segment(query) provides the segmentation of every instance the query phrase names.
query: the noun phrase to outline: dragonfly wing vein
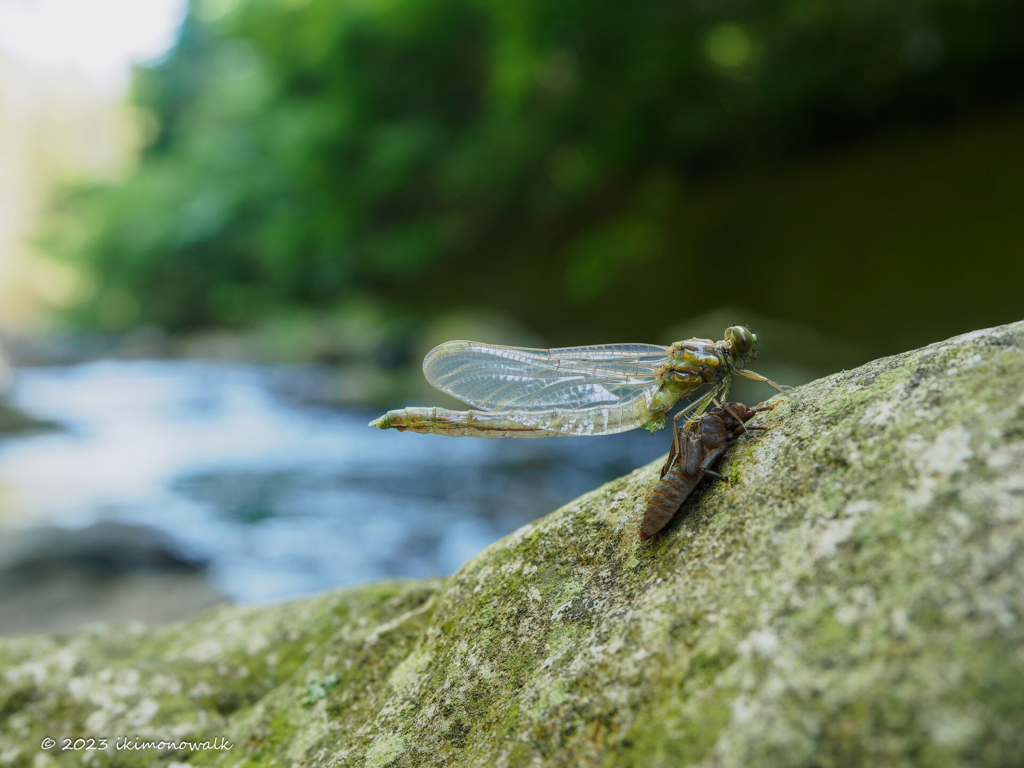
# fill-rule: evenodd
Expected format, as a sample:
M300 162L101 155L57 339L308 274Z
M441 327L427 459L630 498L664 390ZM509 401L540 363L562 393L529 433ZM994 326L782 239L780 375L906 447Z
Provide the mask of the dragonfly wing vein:
M589 410L593 407L621 405L627 406L638 397L648 400L660 384L656 371L667 362L667 348L658 346L638 344L601 345L547 350L497 346L463 341L445 343L435 349L424 359L424 374L434 387L484 411L540 411L556 408L572 410Z

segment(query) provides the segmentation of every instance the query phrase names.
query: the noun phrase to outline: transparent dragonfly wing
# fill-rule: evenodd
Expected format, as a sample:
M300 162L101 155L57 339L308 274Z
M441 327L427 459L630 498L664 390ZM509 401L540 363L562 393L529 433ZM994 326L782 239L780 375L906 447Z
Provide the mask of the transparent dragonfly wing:
M487 412L514 411L522 412L558 410L573 411L614 408L627 409L638 399L649 400L660 385L656 371L668 362L668 349L662 346L642 344L618 344L550 349L536 349L491 345L467 341L451 341L434 348L424 359L424 374L431 385L475 407Z

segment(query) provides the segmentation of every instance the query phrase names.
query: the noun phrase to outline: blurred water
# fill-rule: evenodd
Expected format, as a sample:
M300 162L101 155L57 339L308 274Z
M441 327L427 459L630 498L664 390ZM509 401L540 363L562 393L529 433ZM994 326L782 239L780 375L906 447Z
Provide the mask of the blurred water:
M20 526L50 523L74 528L109 519L149 525L171 534L186 554L209 558L214 585L238 601L280 599L340 585L397 576L418 577L451 573L487 544L582 493L656 457L667 449L668 433L537 440L479 440L382 432L366 427L374 412L313 408L276 395L272 383L291 374L278 368L175 361L108 361L75 366L19 370L13 390L13 403L33 416L62 423L63 431L0 441L0 526Z

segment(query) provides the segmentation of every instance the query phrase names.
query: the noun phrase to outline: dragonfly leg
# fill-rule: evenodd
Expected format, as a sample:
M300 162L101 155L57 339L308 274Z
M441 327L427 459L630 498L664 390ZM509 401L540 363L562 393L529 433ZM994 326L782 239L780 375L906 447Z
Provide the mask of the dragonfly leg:
M679 421L685 418L688 423L695 422L713 400L718 391L713 390L692 403L683 408L673 419L673 428L678 429Z
M711 470L704 470L704 476L709 477L724 482L731 496L735 498L736 493L732 486L731 479L728 477Z
M741 418L732 408L730 408L728 403L720 403L717 398L712 398L712 401L716 408L721 408L733 418L740 425L737 429L738 432L746 432L754 427L748 428L746 425L745 420ZM757 409L750 409L757 413Z
M670 450L666 462L661 471L661 477L664 477L671 469L680 454L680 443L681 437L679 429L673 429L673 435Z
M782 400L778 400L773 403L769 404L763 402L750 409L755 413L768 412L773 411L776 407L782 403ZM757 431L768 431L774 428L773 426L749 426L744 423L742 432Z
M718 398L720 396L723 403L727 402L729 393L731 388L731 379L726 379L719 387L718 389L712 392L712 401L717 406L719 405ZM725 405L723 406L728 413L736 419L737 415ZM737 419L742 426L744 420Z
M771 386L781 393L785 393L786 389L792 389L792 387L784 387L779 385L770 379L753 371L744 369L735 369L735 373L740 376L747 379L767 384Z

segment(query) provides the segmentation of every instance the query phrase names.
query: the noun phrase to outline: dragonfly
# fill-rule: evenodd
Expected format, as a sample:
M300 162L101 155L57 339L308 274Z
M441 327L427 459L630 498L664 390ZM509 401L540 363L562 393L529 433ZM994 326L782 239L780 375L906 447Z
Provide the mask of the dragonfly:
M534 438L569 436L610 435L642 427L653 432L666 426L670 410L683 398L694 397L674 418L674 427L681 419L696 420L711 404L727 399L734 375L771 385L782 393L782 387L746 367L757 356L758 336L743 326L730 326L721 341L693 338L665 346L646 344L612 344L546 349L494 345L470 341L447 341L429 352L422 363L425 376L430 385L472 406L475 410L457 411L435 407L411 407L389 411L369 424L376 428L453 436Z

